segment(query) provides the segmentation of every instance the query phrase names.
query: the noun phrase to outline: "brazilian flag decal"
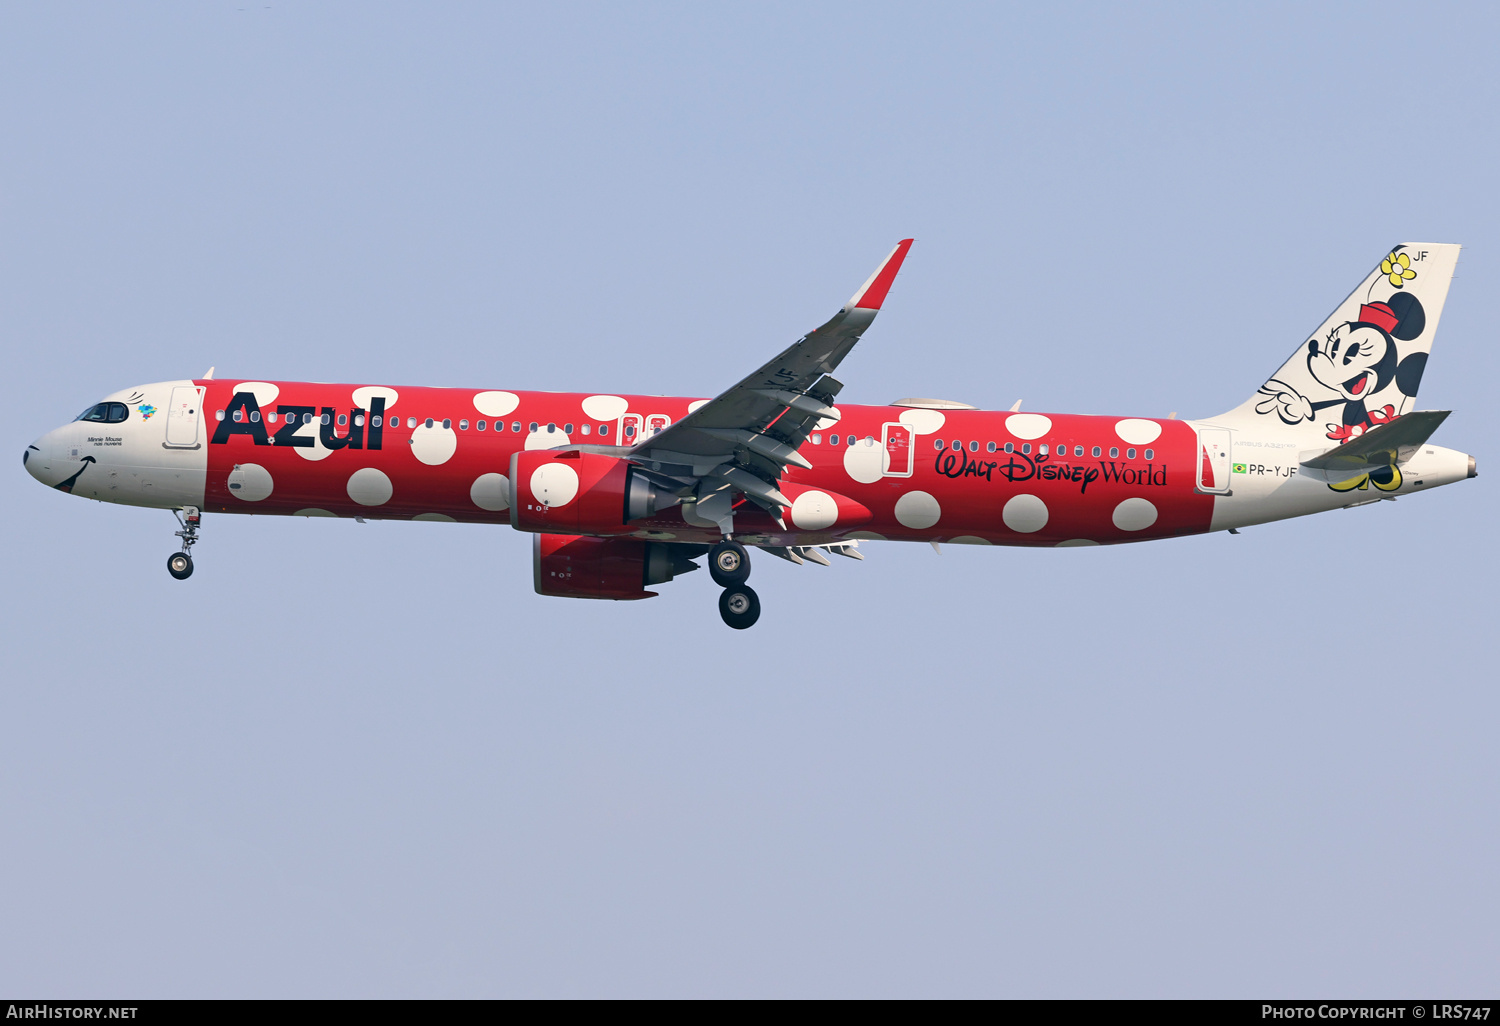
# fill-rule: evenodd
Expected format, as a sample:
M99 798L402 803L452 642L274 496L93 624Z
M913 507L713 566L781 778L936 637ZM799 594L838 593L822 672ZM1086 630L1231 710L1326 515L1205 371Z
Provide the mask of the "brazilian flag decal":
M1233 473L1239 474L1243 474L1247 473L1246 464L1242 463L1235 463L1232 467Z

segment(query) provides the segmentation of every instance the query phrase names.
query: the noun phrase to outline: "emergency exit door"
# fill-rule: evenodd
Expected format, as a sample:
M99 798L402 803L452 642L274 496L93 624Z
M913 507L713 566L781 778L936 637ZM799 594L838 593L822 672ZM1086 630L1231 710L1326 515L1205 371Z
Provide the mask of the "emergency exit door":
M201 410L202 389L196 386L178 386L173 388L166 418L166 439L163 447L172 448L197 449L200 445L198 436Z
M1198 428L1198 479L1197 491L1210 494L1230 494L1230 488L1232 432L1228 429L1212 427Z
M893 422L882 425L882 445L884 450L883 463L883 476L892 477L911 477L914 470L913 433L910 427L902 423Z

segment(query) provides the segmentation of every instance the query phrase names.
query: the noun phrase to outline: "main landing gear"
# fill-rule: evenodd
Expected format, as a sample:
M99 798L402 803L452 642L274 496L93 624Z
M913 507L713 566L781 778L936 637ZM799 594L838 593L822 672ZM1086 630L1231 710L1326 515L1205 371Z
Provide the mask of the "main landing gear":
M760 605L757 593L745 584L750 574L750 562L746 548L737 542L726 540L715 545L710 549L708 562L711 576L715 582L724 588L719 600L719 609L723 620L730 628L742 630L753 626L760 614Z
M191 576L193 569L193 561L190 554L191 547L198 541L198 532L201 520L201 511L195 507L184 507L180 514L174 510L182 529L174 534L183 540L180 552L171 555L166 564L171 576L178 580L184 580Z

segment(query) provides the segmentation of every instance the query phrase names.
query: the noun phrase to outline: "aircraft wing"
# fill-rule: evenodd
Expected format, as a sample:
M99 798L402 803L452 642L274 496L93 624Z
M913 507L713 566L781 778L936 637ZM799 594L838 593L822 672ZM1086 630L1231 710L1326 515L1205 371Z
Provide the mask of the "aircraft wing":
M662 485L696 501L696 515L725 524L737 492L778 516L779 507L791 504L776 486L787 465L810 466L796 451L814 429L829 426L839 418L831 403L843 384L830 376L874 320L914 240L901 241L854 296L829 320L729 389L630 451L629 458L639 467L660 476Z

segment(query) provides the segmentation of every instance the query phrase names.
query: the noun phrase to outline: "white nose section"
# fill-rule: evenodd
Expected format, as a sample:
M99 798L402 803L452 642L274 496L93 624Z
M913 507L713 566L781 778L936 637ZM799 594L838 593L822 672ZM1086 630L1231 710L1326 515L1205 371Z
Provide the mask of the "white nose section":
M23 453L23 463L28 473L39 482L49 487L56 488L85 466L77 459L68 459L58 438L60 429L42 436L26 448Z

